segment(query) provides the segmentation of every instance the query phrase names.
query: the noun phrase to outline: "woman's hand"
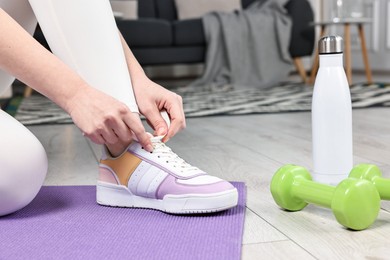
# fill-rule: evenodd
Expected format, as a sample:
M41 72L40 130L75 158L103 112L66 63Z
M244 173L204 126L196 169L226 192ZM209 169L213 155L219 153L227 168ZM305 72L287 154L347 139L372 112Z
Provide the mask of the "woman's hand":
M165 135L162 141L166 142L178 132L186 126L184 113L183 109L182 98L178 95L166 89L150 80L145 74L141 66L133 54L122 35L119 32L122 45L125 55L132 83L133 89L140 113L146 117L149 124L155 131L154 135ZM170 117L171 125L168 127L160 113L162 110L166 111Z
M132 79L134 93L136 98L140 113L145 116L149 124L154 130L156 135L165 135L162 141L166 142L178 132L186 127L184 111L183 110L182 98L178 95L166 89L150 80L146 75L134 77ZM169 128L159 112L163 110L166 110L170 118L171 123Z
M80 129L86 137L90 138L94 143L101 144L115 144L119 142L126 143L130 143L134 135L139 141L148 151L152 151L153 149L150 139L145 130L138 114L131 112L126 105L106 94L90 87L86 87L79 90L67 103L67 111L71 116L74 122Z

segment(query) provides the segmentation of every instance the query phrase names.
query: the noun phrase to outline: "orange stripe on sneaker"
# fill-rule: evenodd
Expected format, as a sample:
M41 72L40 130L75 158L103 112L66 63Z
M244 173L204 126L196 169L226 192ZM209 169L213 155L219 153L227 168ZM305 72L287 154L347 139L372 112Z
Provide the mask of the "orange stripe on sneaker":
M118 158L112 159L101 160L100 163L108 166L114 171L118 178L120 182L120 184L127 186L129 179L131 175L135 170L141 162L142 160L137 157L129 152L125 152L122 156Z

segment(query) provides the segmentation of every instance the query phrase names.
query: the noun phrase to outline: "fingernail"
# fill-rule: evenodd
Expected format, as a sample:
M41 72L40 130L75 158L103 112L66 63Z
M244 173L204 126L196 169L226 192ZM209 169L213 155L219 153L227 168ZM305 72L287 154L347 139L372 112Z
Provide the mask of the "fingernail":
M158 135L163 135L167 132L166 131L164 127L160 127L159 129L158 127L157 134Z
M146 147L146 149L148 152L152 152L153 150L153 146L150 144L149 143Z

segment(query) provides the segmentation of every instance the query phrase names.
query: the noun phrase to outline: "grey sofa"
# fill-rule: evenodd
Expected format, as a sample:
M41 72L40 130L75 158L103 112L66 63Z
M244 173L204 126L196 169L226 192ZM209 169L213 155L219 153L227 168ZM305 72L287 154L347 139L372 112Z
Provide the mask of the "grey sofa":
M137 58L141 65L156 65L180 63L200 63L204 61L206 48L206 44L203 30L202 19L178 20L174 0L138 0L138 14L139 18L136 20L117 20L118 27ZM303 70L299 58L305 56L311 55L313 51L314 41L314 29L310 24L313 20L313 12L311 7L307 0L291 0L287 3L286 8L293 21L290 46L289 50L298 71ZM247 7L256 0L241 0L243 8Z

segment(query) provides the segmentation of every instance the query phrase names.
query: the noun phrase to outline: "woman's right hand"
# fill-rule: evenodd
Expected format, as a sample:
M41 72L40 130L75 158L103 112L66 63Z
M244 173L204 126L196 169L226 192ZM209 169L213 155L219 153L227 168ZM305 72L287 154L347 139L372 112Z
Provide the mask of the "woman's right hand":
M147 134L138 113L132 113L125 104L102 92L91 87L80 88L67 103L67 110L74 122L86 137L90 138L94 143L101 144L114 144L118 142L130 143L134 135L145 149L149 151L153 150L149 135Z

